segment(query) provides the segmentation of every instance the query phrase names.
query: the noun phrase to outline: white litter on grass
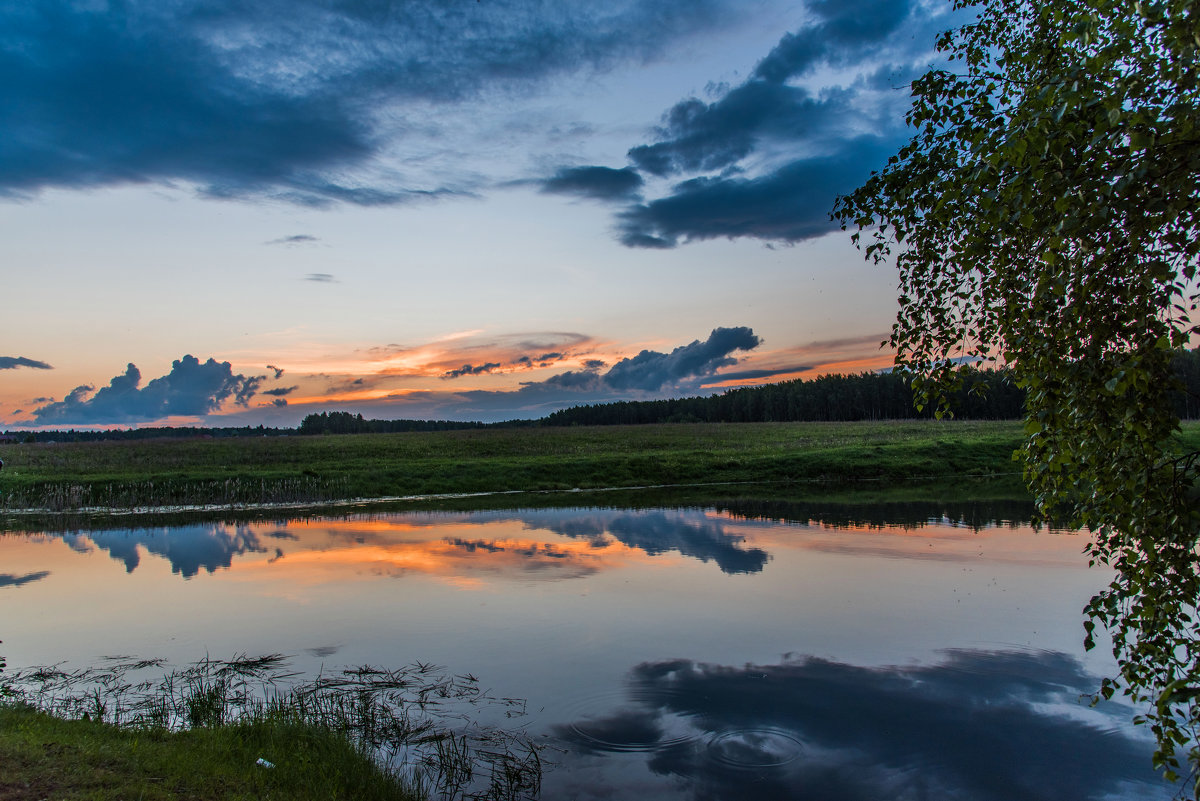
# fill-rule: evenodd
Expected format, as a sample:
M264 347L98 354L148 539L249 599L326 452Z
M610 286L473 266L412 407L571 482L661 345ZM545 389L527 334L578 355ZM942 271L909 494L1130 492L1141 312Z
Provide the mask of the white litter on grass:
M275 768L275 764L261 757L256 760L256 765L265 768Z

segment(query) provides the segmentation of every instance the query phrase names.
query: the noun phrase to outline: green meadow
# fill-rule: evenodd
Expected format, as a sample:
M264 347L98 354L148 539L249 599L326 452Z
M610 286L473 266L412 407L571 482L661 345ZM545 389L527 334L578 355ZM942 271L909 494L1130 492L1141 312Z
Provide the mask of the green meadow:
M358 498L401 497L469 493L535 492L740 483L774 484L781 488L818 484L869 490L917 481L998 480L1020 485L1020 466L1011 457L1023 430L1018 422L889 422L847 423L659 424L655 425L500 429L383 434L19 444L1 447L0 498L3 508L63 511L84 508L124 508L206 504L235 506L280 503L319 503Z

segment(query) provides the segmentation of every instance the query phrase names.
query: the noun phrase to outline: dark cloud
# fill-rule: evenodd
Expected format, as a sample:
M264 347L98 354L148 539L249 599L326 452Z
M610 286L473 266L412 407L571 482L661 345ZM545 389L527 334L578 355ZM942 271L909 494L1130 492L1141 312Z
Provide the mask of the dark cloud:
M270 396L282 397L290 394L298 389L298 386L292 386L288 387L282 387L265 390L262 391L262 394Z
M266 379L266 376L254 376L250 377L243 377L234 392L234 401L236 405L244 407L248 406L250 400L258 392L259 388Z
M936 30L953 25L953 15L915 14L916 0L822 0L809 6L813 24L785 35L742 83L734 86L709 84L710 101L688 97L666 111L651 143L631 147L627 155L638 172L663 178L683 178L661 196L628 206L618 214L618 234L623 245L640 248L672 248L686 241L747 237L772 242L796 242L823 235L834 229L829 215L836 197L856 187L907 139L902 113L908 96L892 91L928 68ZM850 83L817 91L797 83L823 67L851 71Z
M211 197L268 195L303 204L347 203L379 205L469 191L460 186L421 186L371 172L373 161L404 136L405 126L380 109L471 100L490 90L513 91L563 73L654 60L669 43L712 28L745 11L723 0L669 0L659 3L579 2L566 14L523 0L498 0L485 3L382 3L371 0L218 0L208 3L129 0L110 10L107 5L48 0L35 3L8 3L0 11L0 120L6 133L0 148L0 193L18 197L52 187L78 188L120 184L190 182Z
M0 574L0 588L7 587L17 587L43 579L50 575L50 571L39 571L18 576L11 574Z
M845 144L840 154L798 160L757 178L728 177L696 178L677 184L668 196L628 208L619 214L622 243L630 247L670 248L682 241L742 237L795 242L823 235L836 227L829 214L835 194L850 191L869 176L871 170L896 147L875 137L864 137Z
M779 368L725 372L719 375L719 379L723 381L735 381L765 379L777 376L809 371L815 368L811 365L793 365Z
M756 67L752 78L778 83L803 74L824 61L836 65L860 62L866 58L876 56L881 48L892 46L892 35L911 14L917 4L909 0L817 0L808 4L809 11L815 14L819 22L809 28L785 35L780 42ZM920 48L928 47L929 39L914 43Z
M441 379L451 379L471 375L477 375L490 373L502 366L500 363L491 362L479 365L464 364L461 368L448 371L442 374Z
M704 342L696 340L687 345L678 347L667 354L645 349L635 356L617 361L603 376L593 372L582 373L565 373L546 382L561 386L563 377L570 375L586 375L613 389L652 391L690 379L712 376L719 368L737 363L737 359L729 354L739 350L752 350L762 342L749 327L715 328Z
M233 373L229 362L217 362L210 357L204 364L190 354L173 362L170 374L152 380L144 387L140 387L141 373L135 365L129 363L124 374L114 377L108 385L93 393L94 387L86 385L74 388L63 401L39 407L32 413L39 424L86 424L119 423L156 420L173 415L206 415L219 410L223 402L231 398L239 405L246 406L264 377L250 377Z
M265 242L266 245L289 245L310 244L319 241L317 237L309 235L292 235Z
M271 401L271 405L278 408L286 407L288 404L287 398L275 398Z
M643 751L650 771L675 778L698 800L951 798L961 801L1059 801L1127 797L1168 799L1172 791L1151 769L1149 744L1119 733L1114 724L1129 711L1112 704L1088 711L1084 697L1100 684L1071 657L1055 652L952 650L936 665L861 667L815 657L773 665L722 666L683 660L643 663L632 670L628 705L607 715L555 727L558 735L582 752Z
M565 194L601 200L627 200L637 195L644 182L641 176L632 168L616 169L600 166L563 167L552 177L543 182L542 191L548 193Z
M334 283L338 281L332 274L324 273L311 273L306 275L305 280L313 282L324 283Z
M0 370L5 369L14 369L20 367L26 367L46 370L54 368L50 364L40 361L29 359L25 357L0 357Z
M277 366L268 364L266 368L275 372L273 377L276 381L284 374L285 370Z
M712 104L693 98L679 103L667 113L664 127L658 132L665 139L657 143L632 148L628 155L639 168L654 175L665 176L685 172L721 170L748 156L763 138L790 141L809 139L835 139L844 133L848 124L847 93L840 92L818 99L802 88L758 80L740 85Z

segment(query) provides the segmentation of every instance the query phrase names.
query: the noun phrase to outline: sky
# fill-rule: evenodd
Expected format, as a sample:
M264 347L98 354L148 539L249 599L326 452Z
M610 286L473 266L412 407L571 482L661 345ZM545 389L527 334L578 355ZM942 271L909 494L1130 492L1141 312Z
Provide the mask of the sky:
M538 417L578 403L710 394L734 386L886 368L893 356L883 348L897 308L894 271L867 262L828 216L837 195L853 190L905 142L910 80L938 64L935 35L958 21L947 0L541 0L0 0L0 232L4 265L0 315L0 426L44 428L169 425L293 425L312 412L343 410L373 418L496 420Z

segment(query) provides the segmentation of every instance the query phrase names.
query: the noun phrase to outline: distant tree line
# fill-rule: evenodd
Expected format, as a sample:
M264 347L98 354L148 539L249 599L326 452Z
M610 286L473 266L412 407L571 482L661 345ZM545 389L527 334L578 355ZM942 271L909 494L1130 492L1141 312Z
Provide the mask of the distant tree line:
M124 430L7 432L0 436L11 441L74 441L173 438L269 436L436 431L515 427L703 422L766 422L919 419L931 417L931 410L916 410L910 388L901 375L889 372L823 376L808 380L800 379L753 387L739 387L715 395L645 401L626 401L570 407L536 420L514 420L492 423L439 420L382 420L342 411L311 413L296 428L244 427L150 427ZM1023 416L1024 392L1013 384L1009 371L1002 369L969 370L952 406L958 419L985 420L1017 419ZM1179 351L1172 362L1181 386L1174 395L1178 415L1184 419L1200 419L1200 349Z
M828 375L809 380L799 379L761 386L736 388L712 396L646 401L626 401L573 407L554 412L539 422L550 426L628 424L675 422L764 422L920 419L932 417L932 409L917 410L910 387L899 373L888 372L853 375ZM1014 384L1007 369L968 370L951 406L957 419L978 420L1018 419L1023 416L1025 392ZM1182 419L1200 419L1200 348L1177 352L1172 363L1181 386L1175 393L1176 410Z
M828 375L809 380L799 379L761 386L736 388L712 396L644 401L627 401L574 407L554 412L544 419L544 425L592 425L676 422L762 422L918 419L931 416L931 410L918 411L913 404L912 392L902 376L894 373L864 373L857 375ZM1000 370L976 370L968 373L955 404L955 416L964 419L1014 419L1020 416L1025 395L1008 380L1007 372Z
M456 430L484 428L493 425L480 422L463 422L439 420L416 420L404 419L396 420L364 419L363 415L340 411L310 414L303 419L297 430L301 435L367 433L394 433L399 432ZM534 421L516 421L528 424Z

